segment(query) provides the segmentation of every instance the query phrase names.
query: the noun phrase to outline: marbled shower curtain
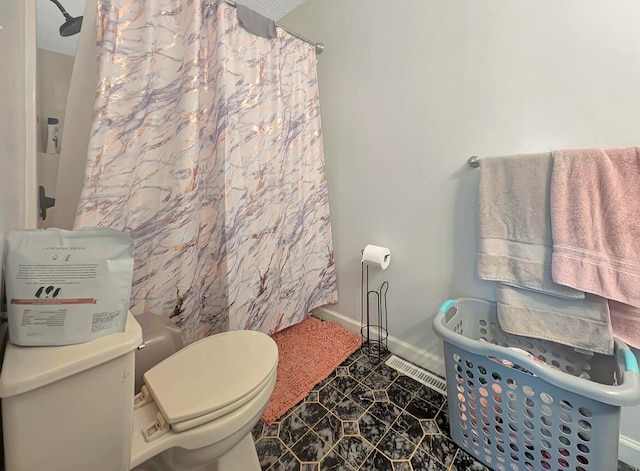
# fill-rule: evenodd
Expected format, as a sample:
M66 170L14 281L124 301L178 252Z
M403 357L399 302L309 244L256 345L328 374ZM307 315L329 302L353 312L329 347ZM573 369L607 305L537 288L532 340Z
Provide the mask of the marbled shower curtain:
M315 307L336 302L337 297L321 131L315 55L311 46L279 30L277 39L256 37L238 26L235 10L223 1L186 0L98 0L99 84L85 179L74 227L109 226L130 232L135 242L135 265L131 304L133 314L144 312L170 315L183 331L186 342L229 329L249 329L272 333L298 322Z

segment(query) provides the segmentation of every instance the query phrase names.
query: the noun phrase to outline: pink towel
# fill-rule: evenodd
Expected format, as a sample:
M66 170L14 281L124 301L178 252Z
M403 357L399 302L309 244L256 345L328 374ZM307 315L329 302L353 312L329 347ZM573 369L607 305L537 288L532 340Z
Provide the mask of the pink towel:
M563 150L552 153L554 158L550 200L553 245L552 266L552 275L554 282L640 308L640 161L637 147L632 148Z
M640 348L640 309L624 304L613 301L609 301L611 320L613 335L634 348Z

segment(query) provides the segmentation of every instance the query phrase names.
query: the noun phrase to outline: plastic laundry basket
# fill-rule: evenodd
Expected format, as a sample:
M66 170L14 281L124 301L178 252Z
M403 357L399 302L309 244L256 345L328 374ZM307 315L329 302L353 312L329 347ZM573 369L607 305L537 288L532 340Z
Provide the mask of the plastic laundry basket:
M557 471L609 471L617 469L620 407L640 403L640 380L636 358L625 344L615 339L615 356L579 353L572 348L552 342L508 334L501 330L498 323L495 303L478 299L462 298L444 302L434 320L434 330L444 341L450 432L455 443L490 468L500 471L552 470ZM531 359L522 349L536 357Z

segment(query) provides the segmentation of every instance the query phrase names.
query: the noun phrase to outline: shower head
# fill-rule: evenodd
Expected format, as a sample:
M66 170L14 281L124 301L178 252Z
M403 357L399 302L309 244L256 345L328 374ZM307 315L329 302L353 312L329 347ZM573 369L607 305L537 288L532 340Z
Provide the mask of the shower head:
M59 31L61 36L66 37L74 35L80 32L82 24L83 18L82 16L72 17L57 0L49 0L55 4L65 17L65 22L60 26Z
M74 35L80 32L82 26L83 16L77 17L70 17L60 26L59 31L61 36L65 37Z

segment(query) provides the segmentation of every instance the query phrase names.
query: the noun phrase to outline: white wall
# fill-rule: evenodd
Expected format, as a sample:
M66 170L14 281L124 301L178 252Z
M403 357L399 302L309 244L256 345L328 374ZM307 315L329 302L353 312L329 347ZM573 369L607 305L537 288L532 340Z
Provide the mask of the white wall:
M37 186L43 186L47 197L56 198L57 179L60 154L45 153L48 132L47 119L51 117L59 119L58 149L60 149L60 142L65 130L65 114L74 61L74 57L39 48L37 48L37 92L36 99L38 119L37 160ZM45 219L38 218L38 228L54 227L54 219L57 203L47 210Z
M2 70L0 74L0 261L1 264L6 234L11 229L35 227L36 222L35 163L36 141L36 123L35 100L36 82L35 59L36 55L35 38L35 3L31 0L19 1L0 1L0 42L3 48L2 57Z
M617 146L640 144L640 128L637 115L640 98L640 37L634 32L640 18L640 4L633 0L606 2L591 0L512 2L503 0L465 1L408 0L395 7L383 0L309 0L281 21L307 36L325 42L326 50L319 58L319 74L325 146L340 296L336 311L359 320L360 251L368 242L392 248L392 265L383 275L389 282L389 325L392 334L422 348L436 352L439 342L429 328L430 318L444 299L460 296L493 296L488 284L478 281L475 272L475 196L478 173L465 164L468 156L513 154L583 146Z
M36 227L36 170L35 165L36 143L36 55L35 0L23 0L21 1L0 1L0 43L3 47L0 74L0 294L2 293L4 272L3 265L7 232L13 229L32 228ZM4 344L7 333L6 323L0 323L0 349ZM4 453L0 446L0 469L4 469ZM0 318L4 318L3 306L0 305ZM3 350L0 354L0 364L4 354ZM0 429L0 442L4 439Z
M324 136L340 303L332 309L359 322L360 251L368 242L392 248L392 265L383 275L389 282L389 333L426 351L439 355L440 341L430 329L431 318L444 299L461 296L494 297L488 284L478 281L475 272L475 215L477 172L465 165L468 157L537 152L569 147L640 145L638 114L640 99L640 34L640 4L635 0L548 0L528 2L502 0L464 1L408 0L398 3L380 0L309 0L280 22L327 46L318 61Z

